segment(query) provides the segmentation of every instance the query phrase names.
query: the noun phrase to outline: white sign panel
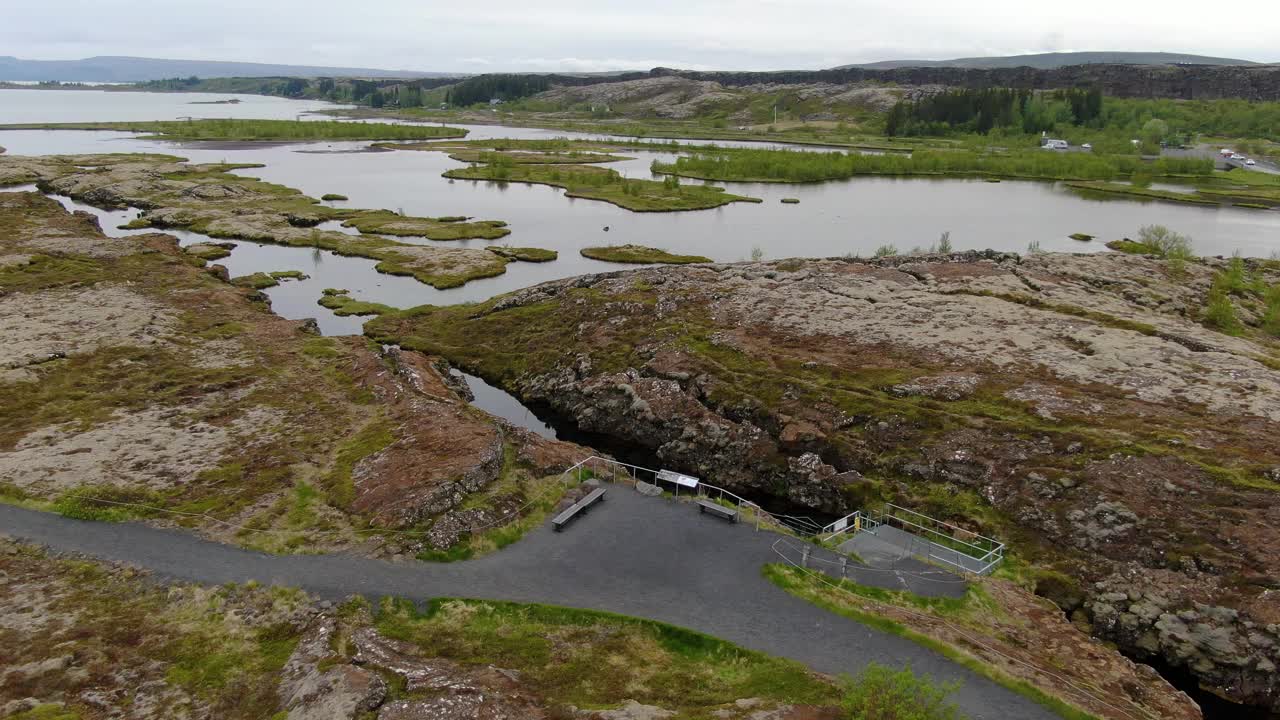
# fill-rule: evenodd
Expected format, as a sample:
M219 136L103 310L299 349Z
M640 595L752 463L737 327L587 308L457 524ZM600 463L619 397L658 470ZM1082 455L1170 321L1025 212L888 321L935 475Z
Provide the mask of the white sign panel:
M698 478L681 474L670 470L662 470L656 475L659 480L671 483L688 488L697 488L700 482Z

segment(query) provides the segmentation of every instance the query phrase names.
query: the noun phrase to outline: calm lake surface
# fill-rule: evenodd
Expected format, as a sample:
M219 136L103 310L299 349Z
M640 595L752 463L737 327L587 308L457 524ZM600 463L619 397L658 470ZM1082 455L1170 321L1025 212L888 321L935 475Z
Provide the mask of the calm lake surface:
M1161 223L1193 236L1199 253L1266 256L1280 249L1280 212L1082 197L1052 182L863 178L814 184L724 183L730 192L764 199L762 204L735 203L718 209L677 213L633 213L603 202L568 198L556 187L444 179L442 172L463 165L438 152L367 152L368 143L258 144L176 143L134 138L130 133L63 131L0 131L0 143L11 154L150 152L176 154L197 162L256 162L266 166L238 172L294 187L312 196L338 192L351 199L334 205L398 210L413 215L459 215L508 221L513 233L498 243L558 250L560 259L545 264L511 263L506 274L441 292L412 280L375 273L373 261L336 256L330 252L239 242L231 256L220 261L235 275L297 268L313 277L267 290L278 313L289 318L316 317L327 334L359 332L361 318L339 318L315 304L324 287L347 287L355 297L400 307L471 302L552 279L629 267L581 258L579 249L594 245L637 243L729 262L747 259L757 247L766 259L870 254L881 245L892 244L903 251L932 244L947 230L956 249L991 249L1024 252L1032 241L1049 251L1100 252L1106 240L1134 236L1143 224ZM0 91L0 122L170 119L182 116L292 118L335 105L252 96L81 91L5 90ZM551 130L472 125L470 137L550 138L574 134ZM670 159L669 153L623 151L633 159L609 165L632 178L647 178L653 159ZM134 212L103 215L103 228L111 233ZM235 105L191 104L231 97L244 101ZM1078 231L1100 239L1086 244L1067 238ZM185 245L202 239L193 233L176 233ZM450 244L480 248L492 242L477 240ZM779 202L787 196L801 200L796 206Z
M933 243L947 230L956 249L992 249L1023 252L1032 241L1049 251L1102 252L1105 240L1134 236L1143 224L1164 224L1193 237L1198 253L1266 256L1280 250L1280 212L1082 197L1054 183L872 178L803 185L727 183L728 192L762 198L763 204L736 204L713 210L682 213L632 213L602 202L566 198L561 190L542 186L446 180L440 173L461 164L433 152L365 152L368 143L268 144L179 144L134 138L130 133L58 131L0 131L0 145L13 155L150 152L180 155L196 162L255 162L267 167L239 172L297 188L308 194L341 193L351 198L341 206L396 209L412 215L462 215L507 221L514 232L501 243L558 250L560 259L545 264L511 263L506 274L442 292L409 278L376 273L375 261L335 255L329 251L236 241L231 256L218 261L234 276L281 270L300 270L310 277L265 290L276 313L291 319L314 317L325 335L359 334L363 318L337 316L316 304L325 287L347 288L354 297L400 307L473 302L548 280L629 267L583 259L577 250L591 245L637 243L729 261L747 259L757 247L767 259L872 253L879 245L892 244L904 251ZM183 118L328 119L313 112L343 107L327 103L247 95L29 90L0 90L0 123L169 120ZM462 375L480 408L550 438L558 432L511 395L471 375ZM471 138L591 138L597 135L531 128L465 124ZM150 233L117 229L138 211L107 211L58 197L67 208L95 213L107 235ZM647 178L651 161L671 158L667 153L623 151L634 159L611 165L632 178ZM210 239L188 231L168 231L184 246ZM1242 717L1239 707L1208 707L1216 717ZM1099 237L1099 242L1081 243L1066 237L1078 231ZM770 146L774 143L718 142L722 145ZM462 241L455 245L483 247L487 241ZM783 197L800 199L799 205L781 205ZM822 151L829 148L789 146L799 150ZM1183 191L1183 187L1156 185L1160 189ZM28 185L0 190L36 190ZM241 102L210 104L234 98Z
M294 119L299 115L320 110L348 107L320 101L303 101L255 95L196 93L158 93L96 90L64 90L0 89L0 124L27 123L133 121L184 119L188 117L212 118ZM225 102L234 99L239 103Z

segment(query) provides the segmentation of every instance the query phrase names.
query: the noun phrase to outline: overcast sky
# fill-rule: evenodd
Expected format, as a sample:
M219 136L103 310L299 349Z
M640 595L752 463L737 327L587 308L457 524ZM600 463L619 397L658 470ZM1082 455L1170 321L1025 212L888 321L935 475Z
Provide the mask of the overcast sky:
M463 72L646 69L659 65L695 69L802 69L887 59L927 59L1080 50L1133 50L1183 52L1265 61L1280 61L1280 0L1239 0L1215 6L1141 0L1075 0L1065 3L1022 0L606 0L483 0L476 2L417 0L70 0L49 2L4 1L0 16L0 53L31 59L75 59L99 54Z

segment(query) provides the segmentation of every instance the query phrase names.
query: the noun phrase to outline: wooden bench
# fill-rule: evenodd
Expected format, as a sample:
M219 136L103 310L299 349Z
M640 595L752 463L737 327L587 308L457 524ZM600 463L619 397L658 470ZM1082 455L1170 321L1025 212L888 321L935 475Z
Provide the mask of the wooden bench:
M560 532L569 522L580 514L584 514L590 506L603 500L605 493L605 488L596 488L589 493L582 499L572 505L553 518L552 523L555 531Z
M697 503L700 513L708 513L724 519L731 523L737 523L739 518L739 511L705 500L699 500Z

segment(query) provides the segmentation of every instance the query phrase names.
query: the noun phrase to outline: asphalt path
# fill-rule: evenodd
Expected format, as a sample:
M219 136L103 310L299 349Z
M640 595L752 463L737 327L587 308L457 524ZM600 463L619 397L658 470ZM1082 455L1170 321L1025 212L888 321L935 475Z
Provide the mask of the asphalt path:
M396 596L422 601L439 596L545 603L638 616L697 630L762 652L794 659L826 674L856 673L870 661L895 667L909 665L915 672L962 684L950 698L974 719L1056 719L1049 710L919 645L826 611L773 586L761 573L763 564L783 561L778 552L780 539L794 548L799 541L697 512L691 504L643 496L626 486L609 486L606 499L558 534L544 524L510 547L485 557L459 563L388 562L346 555L269 555L201 539L185 532L131 523L94 523L0 504L0 532L62 550L144 567L162 578L215 584L250 581L301 587L323 598L338 600L357 593L373 598Z

